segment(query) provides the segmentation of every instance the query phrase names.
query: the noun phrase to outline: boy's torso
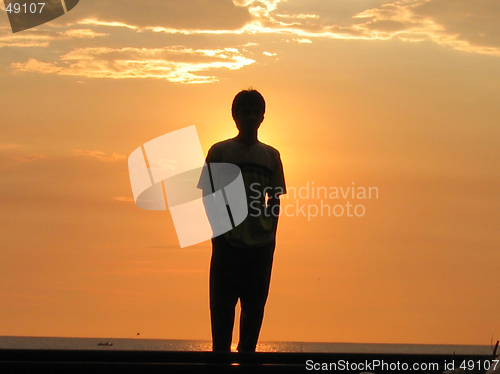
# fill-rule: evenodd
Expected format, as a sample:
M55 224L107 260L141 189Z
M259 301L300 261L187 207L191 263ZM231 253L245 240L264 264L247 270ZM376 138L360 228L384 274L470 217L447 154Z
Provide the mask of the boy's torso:
M248 216L241 224L224 234L227 241L237 247L255 247L265 245L275 240L274 220L266 209L265 194L273 192L272 188L281 188L281 194L285 191L284 179L279 152L272 147L260 142L250 145L244 145L232 138L213 145L207 158L208 163L224 162L234 164L240 168L245 186L248 208Z

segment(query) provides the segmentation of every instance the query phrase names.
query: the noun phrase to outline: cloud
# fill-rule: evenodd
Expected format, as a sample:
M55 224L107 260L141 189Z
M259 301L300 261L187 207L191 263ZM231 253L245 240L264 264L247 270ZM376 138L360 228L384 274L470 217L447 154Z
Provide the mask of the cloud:
M4 30L0 32L0 48L3 47L47 47L50 41L55 39L54 36L47 33L27 32L12 34L11 30Z
M189 2L182 0L151 0L146 3L129 0L122 0L119 5L113 0L102 0L96 3L79 2L79 12L72 12L50 23L52 29L68 24L88 27L49 33L40 31L22 35L0 35L0 47L47 47L51 41L66 38L94 38L107 35L92 28L124 28L137 33L143 33L142 38L148 38L147 31L172 35L254 35L263 34L281 36L293 36L295 41L306 40L313 41L319 38L353 40L388 40L396 37L402 40L412 42L431 40L441 45L468 52L500 55L500 3L496 0L401 0L385 3L381 0L338 1L316 0L299 0L193 0ZM212 76L196 78L196 72L207 68L201 65L175 66L162 63L158 66L141 58L139 63L145 70L145 76L163 78L178 82L189 83L212 82L218 80ZM129 63L122 67L117 60L116 74L105 70L100 76L109 78L140 77ZM81 70L77 62L68 67L61 67L59 74L80 75ZM24 70L47 72L55 69L38 64L40 70L36 69L33 61ZM95 70L90 76L100 75Z
M73 154L76 156L81 156L94 158L100 161L107 162L112 162L124 159L127 157L124 155L114 153L110 155L107 155L103 152L98 151L80 150L73 150Z
M68 37L71 38L92 38L109 35L108 34L104 33L99 33L94 31L90 29L69 29L64 32L63 35Z
M94 19L109 23L124 24L140 28L151 26L158 26L170 28L228 30L239 29L251 19L251 15L245 7L237 6L230 0L150 0L146 2L133 0L120 0L117 4L116 0L100 0L95 2L88 2L80 1L77 12L71 12L54 22L59 25L77 22L86 18Z
M0 151L4 151L15 150L22 148L22 145L18 144L10 143L0 143Z
M235 0L235 2L248 7L249 11L254 17L253 21L245 25L241 30L247 33L286 34L309 40L320 38L355 40L359 39L370 40L387 40L397 37L405 41L415 42L429 39L441 45L468 52L500 55L500 3L496 0L401 0L380 4L375 7L358 11L349 17L345 17L357 7L371 3L360 1L355 3L311 2L270 0L266 1ZM345 8L340 13L344 13L344 19L336 18L334 23L328 22L333 19L323 3Z
M272 15L270 14L277 9L279 3L286 1L287 0L256 0L258 1L252 0L233 0L233 4L234 3L239 6L242 6L248 9L249 13L253 15L257 19L264 18L268 18Z
M338 1L314 0L232 0L194 0L190 2L178 0L150 0L147 4L126 0L118 4L110 0L103 0L92 5L82 1L77 12L71 12L47 26L12 35L0 30L0 47L46 47L55 41L79 39L79 47L68 51L68 43L58 45L61 56L33 55L27 61L10 63L14 73L32 72L93 78L122 79L131 78L149 78L164 79L176 83L209 83L218 81L217 71L240 69L257 61L243 55L244 49L222 48L220 44L235 46L248 45L256 40L252 36L267 35L302 43L312 43L319 39L362 40L389 40L395 38L408 42L431 40L440 45L467 52L500 55L500 3L496 0L401 0L385 3L381 0ZM271 49L251 55L256 58L275 55ZM99 39L90 46L85 39ZM64 23L72 25L70 29L60 29ZM131 47L132 43L146 46L147 48ZM202 39L198 35L209 35L214 37ZM207 39L213 47L206 47Z
M16 160L20 162L33 162L38 160L47 158L45 155L41 154L34 154L30 155L20 156L16 157Z
M415 41L430 39L439 44L463 51L487 54L500 55L500 7L500 3L494 0L479 0L475 1L461 0L401 0L358 13L354 18L367 20L363 23L358 24L354 27L375 39L389 39L398 35L402 40Z
M134 198L133 197L129 197L119 196L117 197L115 197L111 198L115 201L124 202L134 202Z
M417 16L423 17L428 20L431 20L443 28L441 35L445 35L459 42L465 42L470 50L485 53L489 51L497 54L500 48L500 3L495 0L477 0L473 1L461 0L432 0L415 7L414 12Z
M52 73L58 73L63 69L60 67L58 67L51 63L47 63L38 61L34 59L30 59L25 63L13 63L12 66L15 72L32 72L47 73L45 74Z
M29 162L37 161L38 160L47 158L47 156L39 153L19 155L20 153L27 151L29 147L25 145L12 143L0 143L0 151L4 156L4 161L11 160L24 163Z
M20 33L12 34L10 30L6 30L0 31L0 47L48 47L51 41L64 40L77 38L78 39L86 39L99 37L108 35L109 34L96 32L88 28L85 29L81 28L74 28L63 31L56 31L36 30L38 29L24 31Z
M140 28L136 26L125 24L127 23L113 21L113 22L106 21L102 21L90 18L87 18L82 20L78 21L78 24L85 25L101 26L114 27L121 27L128 28L134 30L139 30Z
M319 15L315 14L295 14L291 15L287 14L276 14L275 16L280 18L291 19L319 19L320 17Z
M26 148L28 147L18 144L0 143L0 154L4 155L5 160L11 160L24 163L28 163L44 159L48 159L49 157L41 153L26 153ZM125 155L115 153L109 154L98 151L82 150L73 150L71 155L90 158L109 163L126 159ZM53 160L54 156L49 158Z
M235 48L215 49L193 49L177 46L175 47L155 48L151 49L143 48L126 48L116 49L103 47L97 48L84 48L74 50L61 57L61 63L57 64L30 59L24 63L12 63L11 67L16 72L36 72L40 73L79 76L95 78L110 78L114 79L137 78L160 78L179 83L204 83L218 81L217 77L210 75L200 75L196 74L208 70L225 68L232 70L239 69L255 61L245 57Z

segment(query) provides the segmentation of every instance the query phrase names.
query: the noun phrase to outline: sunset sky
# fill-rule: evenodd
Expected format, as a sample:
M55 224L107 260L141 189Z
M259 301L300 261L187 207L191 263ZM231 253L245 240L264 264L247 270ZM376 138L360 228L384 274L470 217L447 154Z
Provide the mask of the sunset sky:
M280 219L270 293L260 340L266 341L462 344L487 344L500 339L498 286L500 282L500 3L496 0L167 0L82 0L70 13L41 26L13 34L2 1L0 13L0 335L131 338L210 339L208 296L209 241L186 248L180 248L169 211L144 211L134 205L127 164L128 156L143 143L174 130L195 125L205 154L213 143L237 135L229 110L235 93L252 86L266 98L267 108L259 139L281 152L287 186L298 193L282 197L282 206L292 206ZM354 196L321 199L297 196L300 188L315 185L329 190L376 187L377 195L365 200ZM364 216L307 215L308 206L341 205L363 205ZM298 210L304 204L306 217Z

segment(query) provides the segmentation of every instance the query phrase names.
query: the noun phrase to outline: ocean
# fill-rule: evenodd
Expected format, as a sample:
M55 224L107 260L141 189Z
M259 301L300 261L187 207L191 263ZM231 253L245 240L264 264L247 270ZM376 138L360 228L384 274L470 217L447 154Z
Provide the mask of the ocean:
M0 336L0 349L53 349L98 350L123 350L146 351L211 351L211 342L204 340L180 340L150 339L88 338L42 337ZM264 352L298 352L331 353L366 353L385 354L390 353L413 354L467 354L489 355L493 353L494 345L439 345L417 344L383 344L361 343L325 343L303 342L260 342L257 347L257 351ZM237 346L232 346L234 351Z

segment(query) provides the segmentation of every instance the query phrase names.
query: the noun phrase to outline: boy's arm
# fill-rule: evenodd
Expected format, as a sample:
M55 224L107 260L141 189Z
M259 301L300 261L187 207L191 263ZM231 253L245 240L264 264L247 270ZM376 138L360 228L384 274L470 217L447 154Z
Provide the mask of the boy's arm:
M281 159L278 152L277 162L275 167L271 184L273 188L271 193L268 196L268 206L270 209L271 215L273 218L274 231L275 235L277 230L278 220L280 212L280 195L286 194L286 188L284 178L283 168L282 164Z
M270 196L268 200L268 204L270 211L271 216L273 219L273 224L274 232L276 235L280 209L280 202L279 195L277 196Z
M217 155L212 146L207 155L205 162L200 178L200 180L197 187L202 190L203 202L206 214L213 232L213 237L219 236L227 230L221 225L217 207L217 205L214 188L214 184L210 169L210 163L217 162Z

